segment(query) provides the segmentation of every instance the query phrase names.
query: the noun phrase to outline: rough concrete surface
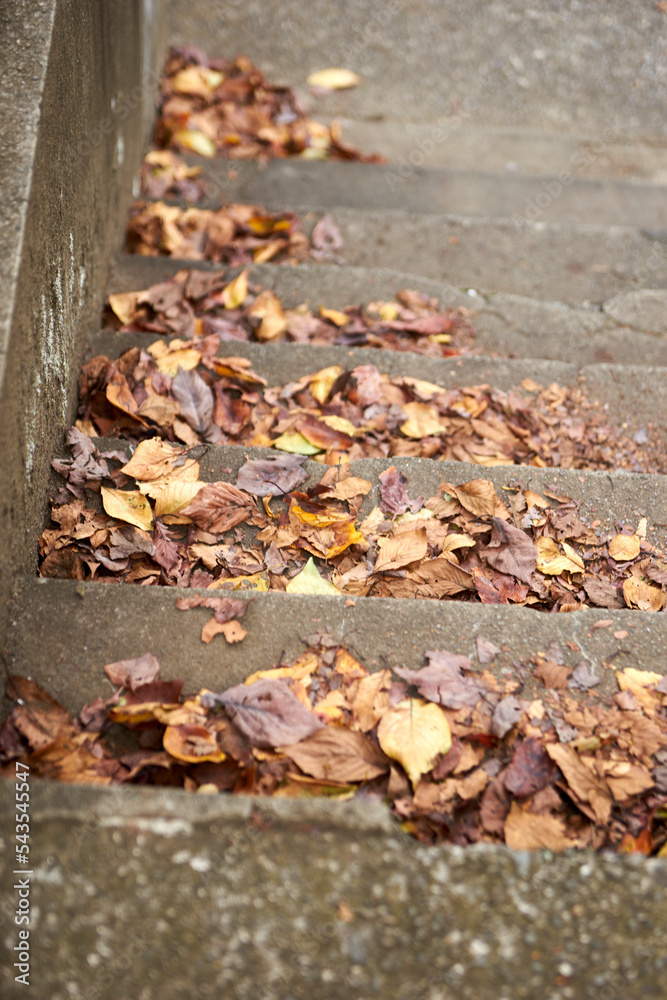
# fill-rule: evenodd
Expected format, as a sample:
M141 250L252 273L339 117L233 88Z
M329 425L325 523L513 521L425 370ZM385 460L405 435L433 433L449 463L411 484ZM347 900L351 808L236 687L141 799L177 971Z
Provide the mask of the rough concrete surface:
M316 107L322 114L363 120L440 121L445 134L458 117L465 123L522 128L547 133L576 133L598 139L608 128L616 138L667 138L664 108L667 99L665 15L655 4L634 0L608 0L602 6L581 0L551 0L529 6L522 0L466 4L451 0L343 0L335 5L319 0L305 5L298 0L170 0L170 41L195 43L211 54L233 56L241 51L257 62L270 78L306 89L307 75L326 66L346 66L364 77L364 85L317 100ZM447 141L435 138L435 147Z
M337 308L393 297L401 288L413 288L438 299L443 308L463 307L471 311L470 320L474 328L476 350L489 356L528 357L588 364L600 362L634 364L639 356L648 365L667 366L667 338L661 332L660 291L645 289L617 296L621 307L617 317L617 298L601 306L575 306L505 293L486 295L475 289L457 289L449 283L383 268L362 268L324 264L283 267L268 264L252 266L249 273L252 280L261 286L273 289L287 307L293 307L306 300L315 309L321 304ZM222 268L208 263L120 254L115 258L108 288L110 292L138 290L167 279L184 267L221 270L231 279L240 269ZM634 298L631 312L625 304L627 294Z
M463 171L422 168L403 177L395 164L380 165L359 163L313 162L294 160L272 160L265 164L188 157L188 162L201 168L207 201L214 205L231 202L259 203L275 209L290 205L340 206L365 209L398 209L402 211L489 217L653 228L667 228L667 201L664 187L625 181L579 179L574 174L563 183L557 176L539 177L518 176L514 173L483 173L480 169Z
M34 782L31 791L32 876L30 880L32 994L50 1000L118 1000L129 997L153 1000L233 997L237 1000L483 1000L574 1000L622 997L626 1000L662 1000L667 969L667 863L656 860L569 853L561 856L514 854L494 845L469 848L419 846L399 831L381 805L367 802L286 801L195 795L164 789L62 787ZM8 958L14 941L12 881L13 785L2 785L3 947ZM13 983L7 961L3 996L25 996L25 988Z
M664 143L623 137L624 131L613 126L593 136L574 132L556 134L536 130L544 127L542 122L530 128L497 127L490 123L483 125L475 124L475 115L454 119L442 142L435 143L432 151L434 124L423 122L400 122L389 120L358 120L338 116L344 140L366 151L381 153L389 162L403 167L402 173L409 177L420 168L419 164L456 170L480 170L529 177L561 175L595 179L630 180L663 185L667 182L667 150ZM315 103L315 116L327 122L326 116L318 113ZM430 152L421 159L424 149Z
M663 231L534 221L410 213L397 210L378 211L337 208L331 212L343 238L345 262L366 268L381 260L386 267L447 281L457 286L478 288L570 303L601 302L629 288L667 288L667 234ZM323 212L292 207L303 220L305 232L311 230Z
M160 587L132 587L23 578L17 583L7 646L8 665L13 672L31 677L72 712L79 712L84 704L113 693L103 669L105 664L151 652L159 659L163 679L185 678L188 693L205 687L219 691L243 681L251 672L293 660L303 652L305 637L325 631L356 655L368 670L401 665L416 669L424 665L425 649L443 649L470 656L476 667L475 639L477 635L505 648L491 669L500 674L507 669L513 677L515 662L523 663L555 641L562 647L567 665L574 667L583 660L602 680L596 692L608 695L618 692L613 670L629 667L666 673L667 615L592 608L569 614L545 614L528 608L491 606L464 602L366 598L346 607L345 597L309 597L272 592L255 595L242 619L248 634L242 644L229 646L220 635L207 645L200 640L201 629L212 613L204 609L176 611L176 599L195 591ZM540 686L529 669L524 675L524 697L539 697ZM593 628L596 621L613 621L609 627ZM615 638L614 632L627 632L625 639ZM12 707L5 699L2 715Z
M109 253L116 247L143 141L144 105L152 99L155 78L145 74L160 48L160 28L156 20L153 32L155 47L142 52L144 6L124 0L113 5L50 0L37 4L5 0L0 7L3 43L0 50L3 84L0 112L5 143L0 153L3 202L0 235L7 252L0 319L0 424L4 433L0 462L2 533L2 567L0 575L0 634L4 616L9 574L35 567L34 539L42 519L49 463L71 411L76 371L85 335L97 319Z

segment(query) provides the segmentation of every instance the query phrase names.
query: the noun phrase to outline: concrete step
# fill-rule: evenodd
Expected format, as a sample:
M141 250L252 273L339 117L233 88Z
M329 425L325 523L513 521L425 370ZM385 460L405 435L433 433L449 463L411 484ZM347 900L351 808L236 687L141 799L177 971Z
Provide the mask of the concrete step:
M556 382L563 386L581 386L590 400L599 400L607 409L610 421L632 435L644 429L657 438L667 429L667 414L664 404L667 370L637 365L592 364L580 367L574 364L530 358L514 359L463 356L443 359L429 358L408 352L396 352L367 348L353 348L287 343L255 343L234 341L232 345L223 341L218 353L247 357L252 363L254 370L272 385L285 384L322 367L338 364L347 369L364 364L374 364L381 373L396 377L409 376L426 380L445 387L487 384L504 391L515 388L522 392L521 381L531 379L544 386ZM146 345L151 341L144 335L104 330L90 337L88 355L104 354L113 358L138 343Z
M648 289L622 293L600 306L574 306L504 293L484 294L476 289L459 289L447 283L385 268L306 264L295 267L277 267L267 264L251 266L249 274L255 283L275 291L288 308L306 301L315 309L321 304L337 308L376 300L391 299L399 289L411 288L437 298L443 308L465 307L472 310L471 322L476 333L476 345L481 353L512 357L528 357L570 362L584 365L599 362L633 365L639 357L645 365L667 366L667 292ZM183 267L220 270L209 263L119 254L114 259L108 285L109 293L140 290L158 282L167 280ZM231 279L240 269L223 269Z
M588 134L579 127L566 134L547 131L544 122L534 123L530 129L489 122L485 125L476 124L476 114L463 115L460 107L452 110L443 129L434 117L429 121L370 120L338 115L344 140L362 149L381 153L391 165L402 166L406 173L424 168L442 168L460 171L483 171L501 175L534 178L566 175L585 179L643 183L664 186L667 182L667 144L664 139L651 138L643 141L636 136L636 126L617 121ZM316 116L327 122L326 116L316 112Z
M342 260L347 264L364 267L382 266L462 286L575 304L587 301L600 303L631 288L667 288L667 234L663 231L614 226L599 226L549 222L430 214L388 210L337 208L330 210L343 238ZM328 207L288 205L299 216L305 233L310 233Z
M603 137L605 128L616 129L617 138L667 140L667 124L663 113L667 97L667 81L664 75L664 12L654 4L633 4L612 0L601 6L571 2L527 7L522 0L463 6L455 0L420 0L419 5L344 0L333 8L324 0L316 0L306 8L297 0L248 0L241 5L221 0L174 0L170 5L169 41L199 45L207 54L231 57L240 51L254 60L270 79L305 89L308 74L325 66L346 66L364 77L363 85L348 91L337 91L312 103L324 115L357 119L360 123L377 121L446 123L457 115L465 124L530 130L560 136ZM617 57L620 38L624 49L622 61ZM440 145L456 145L456 134Z
M165 788L94 788L33 781L30 790L30 822L36 869L30 879L32 979L40 997L67 1000L73 996L178 1000L197 994L249 1000L338 1000L346 996L431 1000L453 996L466 1000L521 1000L624 996L628 1000L662 1000L667 918L667 871L664 861L569 851L555 858L547 852L515 853L486 844L470 848L421 846L401 832L382 805L366 801L291 800L195 795ZM4 845L14 845L14 782L0 785L0 832ZM3 883L9 887L16 881L14 851L0 848ZM136 912L143 915L128 940L127 921ZM9 980L6 995L20 997L19 987Z
M355 597L353 607L346 604L347 597L314 598L273 592L238 596L255 598L243 620L248 632L239 657L238 648L200 642L199 635L206 612L177 613L174 600L187 592L183 589L109 585L24 577L15 586L7 650L11 664L30 664L31 676L74 711L99 693L104 663L150 651L158 657L169 677L187 675L195 685L233 684L278 658L282 649L295 656L301 651L301 636L324 627L349 642L367 666L380 667L383 659L418 666L424 649L441 642L444 648L470 655L476 634L509 647L507 659L497 659L498 668L548 647L552 641L577 643L576 656L599 666L608 661L664 672L667 614L588 608L570 615L544 614L529 608L505 607L459 602ZM352 473L374 484L359 514L363 518L378 500L379 474L392 463L407 477L410 496L433 496L443 480L461 484L481 476L492 481L498 494L518 482L538 492L548 490L577 500L584 521L599 521L598 532L614 531L617 522L635 525L645 515L648 520L648 541L659 547L667 547L667 477L522 467L481 468L463 463L404 458L360 460L351 463ZM200 461L200 476L205 481L234 480L247 457L275 457L270 449L210 446ZM317 484L326 469L320 463L308 461L304 467L310 476L303 488ZM130 457L131 444L113 439L96 439L99 450L121 449ZM593 630L595 621L612 618L615 627ZM630 638L621 642L613 633L629 629Z
M505 171L501 173L481 172L480 163L470 170L416 168L404 159L384 165L290 160L272 160L265 164L188 157L188 163L201 169L207 203L251 202L277 209L294 204L379 210L390 209L411 212L535 221L624 226L667 229L667 201L665 188L657 184L578 178L573 172L559 180L558 175L531 177Z
M9 667L28 675L74 713L109 689L103 665L151 652L159 659L162 679L187 678L187 691L197 691L203 686L217 691L241 682L255 670L268 669L283 657L287 663L304 652L303 636L325 630L358 656L369 671L396 664L416 669L423 665L424 649L445 649L475 658L475 637L480 636L506 649L490 668L499 675L515 661L524 662L556 641L562 648L568 665L574 667L583 659L604 681L597 691L609 695L617 690L612 669L629 667L666 673L664 651L667 640L667 614L590 607L572 614L545 614L528 608L443 601L356 597L354 606L347 606L345 597L314 597L271 592L254 595L242 622L248 633L241 646L228 646L220 636L207 645L200 638L202 626L211 613L205 610L177 611L176 599L205 591L160 587L118 586L24 577L16 582L6 648ZM539 684L528 673L527 684L532 696L539 697ZM609 627L593 628L596 621L613 621ZM616 639L614 632L625 632L626 638Z

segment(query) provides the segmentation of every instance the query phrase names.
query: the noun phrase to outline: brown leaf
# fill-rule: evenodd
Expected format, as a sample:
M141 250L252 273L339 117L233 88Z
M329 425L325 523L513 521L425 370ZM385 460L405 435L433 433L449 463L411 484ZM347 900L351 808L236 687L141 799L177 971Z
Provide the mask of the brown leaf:
M574 750L561 744L546 744L546 751L562 772L572 796L584 813L599 823L604 824L608 822L612 806L612 798L608 784L594 773L582 760Z
M496 655L501 652L501 649L492 642L481 637L482 636L476 636L476 644L477 658L481 664L487 664L493 661Z
M485 830L490 834L503 835L505 819L509 810L510 801L503 784L503 778L502 773L487 785L482 798L480 808L480 820Z
M308 477L307 471L303 467L306 458L296 455L284 454L275 459L261 459L247 460L239 471L236 482L237 487L254 496L279 496L296 490Z
M379 508L385 513L397 515L410 511L416 513L423 505L424 498L420 497L414 501L410 501L407 490L407 479L394 465L379 474L381 503Z
M360 731L366 732L374 727L389 706L389 689L391 685L391 678L389 669L385 669L360 679L352 704L354 722Z
M137 658L118 661L104 666L104 671L114 685L128 687L133 690L156 679L160 670L160 665L156 657L148 652L142 656Z
M478 517L495 515L498 498L493 483L483 479L477 479L457 486L446 482L442 484L442 489L456 497L463 507L471 513Z
M389 770L389 762L382 751L366 737L360 733L334 726L329 726L318 731L295 746L283 746L278 748L279 752L286 754L306 773L321 780L332 780L346 782L367 781Z
M214 737L205 727L198 725L187 724L176 726L167 726L164 733L163 740L164 749L173 757L181 761L195 763L207 761L216 763L225 760L225 754L220 750Z
M299 742L324 727L317 716L303 705L284 681L263 679L248 685L238 685L229 689L222 694L207 693L201 696L202 707L209 708L222 705L233 722L252 743L259 747L272 748L283 745L291 745Z
M40 568L40 575L44 577L66 579L84 580L85 576L84 563L78 553L69 548L54 549L42 562Z
M70 728L70 716L65 708L32 680L15 674L8 675L6 696L18 703L11 716L13 724L34 750L39 750L51 744L58 735Z
M416 575L433 590L438 597L450 596L468 590L475 590L472 576L445 557L439 557L421 563L416 571Z
M429 660L429 665L418 670L397 667L393 670L405 681L416 686L422 695L430 701L435 702L451 709L458 709L464 706L474 707L487 690L485 683L464 676L461 668L470 669L470 661L468 657L443 651L427 651L426 655Z
M583 587L590 601L596 606L606 608L621 608L625 607L625 603L619 591L610 581L603 577L588 577L584 580Z
M211 389L196 371L179 369L172 381L171 391L179 406L181 417L199 434L204 434L212 422L214 403L214 397Z
M387 538L381 538L378 543L380 549L374 568L374 573L397 569L418 561L426 556L428 549L427 536L424 528L410 530Z
M503 778L505 788L513 794L520 797L531 795L550 784L556 773L556 768L546 751L542 742L532 737L522 741L515 752L510 764L504 773Z
M504 827L506 845L513 850L535 850L546 849L559 852L564 850L571 845L566 833L566 827L564 819L549 815L537 815L526 811L516 802L512 802L511 808Z
M311 243L314 249L313 256L317 259L324 260L331 257L343 247L343 240L340 232L331 214L327 214L318 221L313 230L311 236Z
M490 565L500 572L514 576L529 585L537 563L537 549L535 544L524 531L498 518L492 518L493 530L488 546L483 552Z
M236 487L227 482L214 482L202 487L193 500L180 512L185 516L189 517L202 529L214 534L222 533L248 519L256 508L251 498Z
M494 735L501 739L514 727L521 717L522 711L521 704L515 696L509 695L502 699L494 710L492 718L491 730Z
M534 674L546 687L554 689L563 689L567 688L571 670L565 666L548 660L539 662Z
M243 616L251 602L236 598L227 598L212 596L195 595L190 597L176 599L176 607L180 610L185 610L201 606L213 610L216 621L222 624Z

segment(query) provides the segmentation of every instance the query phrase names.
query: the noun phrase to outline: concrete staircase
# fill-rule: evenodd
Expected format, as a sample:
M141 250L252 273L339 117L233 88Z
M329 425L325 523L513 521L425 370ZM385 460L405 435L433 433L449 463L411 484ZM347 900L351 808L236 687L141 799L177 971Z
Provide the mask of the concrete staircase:
M266 166L201 161L211 204L248 200L315 219L330 210L343 236L345 265L254 266L251 277L291 306L305 300L334 307L385 297L407 286L473 310L479 356L434 361L408 353L285 344L234 344L273 385L328 365L373 363L384 373L409 374L445 385L485 382L507 390L529 377L540 383L582 384L632 436L652 425L667 432L667 147L663 42L666 14L652 4L554 2L530 11L518 0L468 6L433 0L378 2L311 3L171 1L169 39L228 54L244 51L272 77L300 86L309 72L327 65L347 65L365 77L366 86L318 100L317 115L343 117L344 138L388 155L387 166L273 161ZM157 788L87 788L35 782L32 789L34 981L40 997L200 997L434 1000L522 1000L590 997L663 998L667 993L667 863L631 856L513 854L501 847L427 848L407 839L377 805L199 796ZM355 650L369 669L386 662L419 667L425 647L472 655L478 634L512 650L494 669L560 642L573 664L584 658L592 668L622 651L625 665L666 673L667 614L597 608L558 616L507 606L358 598L258 594L243 620L249 634L241 647L203 646L198 615L177 615L172 590L41 579L26 572L15 577L4 649L11 669L30 676L74 712L102 691L103 664L149 651L159 658L164 679L186 675L190 687L219 689L302 649L301 635L326 627L337 640L353 634ZM415 494L482 475L501 487L520 480L572 496L603 529L648 517L649 541L667 543L667 479L664 475L472 466L406 458L355 462L355 472L373 481L390 463L401 466ZM106 291L134 291L176 273L183 261L120 255L113 258ZM207 457L202 476L218 479L221 466L236 471L252 448L214 447ZM88 354L121 352L138 338L95 329L88 340ZM11 886L13 815L2 820L4 885ZM14 786L0 789L9 814ZM19 995L10 971L5 995ZM615 630L591 628L611 616ZM15 930L4 907L7 941ZM314 479L322 466L307 463Z

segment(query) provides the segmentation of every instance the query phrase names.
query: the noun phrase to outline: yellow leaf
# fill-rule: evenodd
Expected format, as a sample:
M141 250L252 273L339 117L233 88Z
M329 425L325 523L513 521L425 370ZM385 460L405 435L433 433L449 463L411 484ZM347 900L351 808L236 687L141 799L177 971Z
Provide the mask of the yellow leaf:
M297 503L293 502L289 511L303 523L319 528L324 528L336 525L342 525L350 523L351 517L349 513L343 510L339 510L335 508L327 509L317 512L306 511Z
M352 88L359 85L362 81L361 77L349 69L339 68L329 68L315 72L308 76L307 81L311 87L333 90Z
M326 415L320 418L320 421L332 429L351 436L355 436L360 430L348 419L335 415Z
M184 129L176 132L173 137L173 141L184 148L204 157L213 158L216 154L216 148L214 143L205 133L193 130Z
M287 678L310 684L309 678L318 669L319 661L316 655L311 652L306 652L301 656L290 666L259 670L246 677L243 683L247 685L262 679L276 679Z
M202 66L190 66L180 71L169 80L174 92L207 98L211 97L211 92L216 89L224 79L224 74Z
M280 301L274 293L267 289L263 291L258 295L249 311L249 315L259 318L263 321L255 332L256 337L262 341L268 341L276 338L286 329L287 321Z
M138 444L132 457L120 470L126 474L138 480L147 481L155 480L171 472L174 462L183 454L183 450L170 445L156 437L142 441Z
M628 607L635 607L640 610L651 611L660 611L665 603L665 594L662 590L634 577L630 577L623 582L623 592L624 598Z
M402 381L416 394L427 400L436 395L443 394L445 391L443 387L439 385L410 376L405 376Z
M157 369L162 373L174 377L180 368L184 370L190 370L196 368L199 364L201 360L201 353L191 348L171 351L156 360Z
M657 685L661 680L663 675L656 672L639 670L635 668L630 667L616 673L616 677L622 690L633 685L638 685L644 688Z
M340 593L334 585L321 577L312 557L308 560L303 570L288 583L285 590L289 593L312 595L339 595Z
M137 302L141 292L129 292L109 295L108 300L109 306L120 321L124 324L128 324L136 310Z
M309 384L309 388L312 395L322 406L328 398L332 387L340 375L343 369L340 365L333 365L318 371L312 378Z
M285 432L272 442L273 446L278 449L291 453L306 455L315 455L322 451L322 449L310 443L303 435L298 432Z
M401 432L406 436L415 439L442 434L446 427L436 409L428 404L417 402L403 403L401 408L408 418L400 427Z
M151 530L153 523L153 514L147 499L138 491L126 491L102 487L101 492L104 509L109 516L133 525L147 531Z
M350 682L356 679L360 679L368 676L368 673L355 657L350 654L346 649L340 648L336 654L334 664L335 670L344 678L346 682Z
M438 705L418 699L406 699L386 711L379 723L377 731L379 744L387 756L401 763L414 788L423 774L430 770L439 754L445 754L449 751L452 741L450 727L445 713Z
M616 561L624 562L635 559L640 554L640 538L635 534L631 535L617 534L609 543L608 549L610 557Z
M177 479L165 485L154 494L155 504L155 517L180 514L183 509L187 507L197 494L207 484L201 481L190 482ZM187 518L188 523L192 518Z
M244 270L232 281L223 289L220 296L226 309L234 309L241 305L246 299L248 292L247 271Z
M577 573L584 571L584 565L582 560L567 543L563 543L563 547L568 554L563 555L560 551L556 542L545 536L537 539L536 545L538 551L537 568L540 572L550 575L558 575L563 572Z
M187 459L182 466L179 466L167 473L151 481L139 483L139 489L143 494L155 499L165 487L175 482L196 483L199 481L199 474L200 470L199 463L193 459Z
M335 724L342 723L344 719L344 709L349 710L350 707L345 696L341 690L332 690L319 702L313 707L313 711L326 723L331 723Z
M397 302L390 301L392 302L387 302L381 303L377 309L378 314L384 321L394 321L397 317L401 308Z
M322 318L327 319L335 325L339 327L343 327L349 323L350 317L345 313L341 311L327 308L321 305L319 306L319 314Z

